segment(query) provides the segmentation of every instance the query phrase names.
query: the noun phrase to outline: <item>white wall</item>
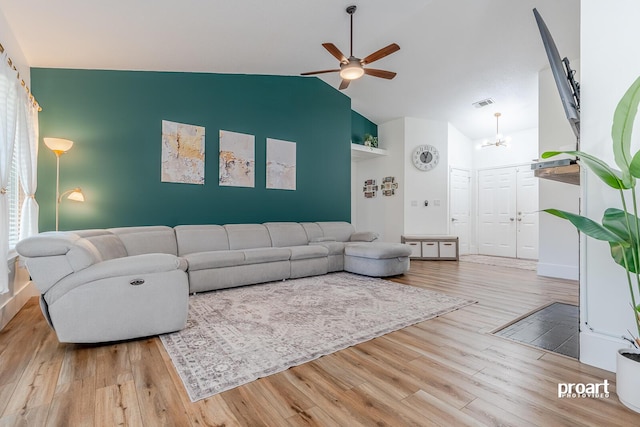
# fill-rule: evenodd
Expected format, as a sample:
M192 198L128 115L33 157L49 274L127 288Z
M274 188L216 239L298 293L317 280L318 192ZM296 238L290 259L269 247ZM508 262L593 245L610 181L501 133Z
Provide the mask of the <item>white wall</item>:
M488 148L481 151L475 148L481 141L472 141L447 122L415 118L400 118L378 126L380 147L388 151L388 156L352 163L352 221L358 230L369 230L379 232L383 241L398 242L402 234L444 235L449 233L449 170L453 167L472 171L471 196L474 201L475 184L474 169L478 167L492 167L528 163L538 156L537 128L513 133L511 148ZM361 192L365 179L376 179L379 185L384 176L395 176L400 186L395 196L386 197L379 194L374 198L366 200ZM414 149L423 144L434 145L440 152L440 161L436 167L428 171L420 171L412 165L411 156ZM469 240L472 251L478 247L475 238L475 222L472 217Z
M12 319L27 301L31 297L38 294L37 290L29 280L28 274L25 269L20 267L16 259L14 253L13 257L7 260L9 269L9 292L0 296L0 330L4 328L8 322ZM2 11L0 9L0 42L20 73L20 76L28 86L30 82L30 68L17 40L16 40Z
M474 155L473 142L467 137L450 124L448 124L448 143L449 163L449 167L453 168L471 170L474 168Z
M493 146L482 148L481 147L485 139L495 139L495 135L491 135L481 139L473 141L474 152L474 165L477 170L512 165L527 163L532 163L534 159L538 159L538 128L533 128L511 133L504 136L510 136L511 140L506 147L497 147Z
M582 89L581 134L581 149L614 164L610 134L613 114L617 103L631 83L640 75L640 57L638 53L640 3L636 0L619 0L612 2L597 0L582 0L581 5L581 85ZM580 357L583 362L610 370L615 370L615 350L627 346L618 338L628 330L635 330L624 271L611 260L608 244L586 238L581 251L581 319L583 327L580 336ZM616 193L604 185L589 172L583 190L584 215L599 220L604 210L611 206L621 206ZM637 119L635 133L632 143L632 153L640 148L640 125ZM590 329L583 322L588 322Z
M404 234L426 234L435 235L448 233L448 182L449 178L448 165L448 123L430 120L414 118L405 118L405 179L406 184L404 226ZM410 164L412 151L421 144L429 144L439 149L439 164L434 168L428 171L419 170ZM424 202L428 200L428 207Z
M352 206L355 205L355 219L354 224L359 231L374 231L380 234L380 240L390 242L400 242L400 237L403 232L403 197L405 191L404 170L404 118L378 125L379 148L386 149L389 155L373 159L356 162L351 175L356 177L352 185ZM394 196L383 196L380 191L375 198L365 199L362 189L365 181L369 179L376 179L379 186L385 176L394 176L399 185Z
M20 73L20 77L30 88L30 67L22 50L17 40L11 30L8 22L4 14L0 8L0 42L3 46L16 67Z
M446 122L442 122L413 118L401 118L379 125L378 130L380 147L388 151L388 155L370 160L358 161L354 169L356 178L352 185L353 198L355 199L355 222L358 230L369 230L379 232L382 241L399 242L402 234L446 234L448 230L448 134L449 126ZM439 165L429 171L420 171L411 164L411 153L418 145L429 144L438 148L440 155ZM384 196L379 192L375 198L365 199L362 192L363 182L368 179L376 179L378 186L385 176L394 176L400 186L394 196ZM455 137L457 143L462 144L464 136L458 133ZM424 206L425 199L429 201L429 206ZM461 154L460 159L467 157Z
M537 270L539 275L544 276L578 280L579 276L579 239L577 231L570 223L554 216L542 213L539 217L539 260ZM576 138L566 117L550 67L539 72L539 113L539 148L540 154L546 151L559 150L574 150L576 145ZM539 203L540 209L555 208L575 213L579 212L580 186L557 182L545 179L539 179ZM579 70L579 61L575 60L570 62L573 69Z

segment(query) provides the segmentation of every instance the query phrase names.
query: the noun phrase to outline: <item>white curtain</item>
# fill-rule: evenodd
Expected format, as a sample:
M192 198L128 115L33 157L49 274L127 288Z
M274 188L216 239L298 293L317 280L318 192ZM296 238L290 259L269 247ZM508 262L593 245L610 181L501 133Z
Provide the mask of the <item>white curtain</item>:
M19 239L23 239L38 233L38 217L39 207L36 201L35 196L37 185L37 163L39 130L38 123L38 110L36 105L27 98L27 102L19 102L19 111L17 129L17 148L20 183L25 196L21 211Z
M16 135L16 129L18 110L18 96L20 88L16 73L8 64L6 52L0 56L0 294L8 292L8 245L9 221L7 188Z

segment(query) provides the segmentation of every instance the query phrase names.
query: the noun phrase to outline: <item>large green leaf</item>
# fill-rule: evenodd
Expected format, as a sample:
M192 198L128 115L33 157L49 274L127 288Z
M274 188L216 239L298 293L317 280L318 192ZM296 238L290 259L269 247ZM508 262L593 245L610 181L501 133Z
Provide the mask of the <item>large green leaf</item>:
M638 237L637 232L638 218L632 214L616 208L609 208L604 212L602 223L604 227L618 236L626 242L625 246L617 243L610 243L611 254L616 263L617 263L629 271L634 273L638 272L638 255L637 248Z
M616 171L610 167L607 163L590 154L580 151L549 151L542 153L541 157L545 159L561 154L565 154L579 157L580 161L588 167L607 185L615 189L626 189L630 188L635 184L633 179L629 180L630 182L625 183L619 171Z
M635 239L637 239L636 226L638 222L638 218L633 214L617 208L607 208L603 214L602 225L608 230L619 236L622 239L630 243Z
M640 177L640 151L638 151L634 156L631 162L629 169L632 176L637 178Z
M625 172L630 170L632 159L630 151L632 130L638 107L640 100L640 76L629 88L619 102L615 111L613 121L611 134L613 143L613 150L616 163L622 171L625 178ZM640 177L638 175L633 176Z
M578 230L595 239L617 244L628 245L627 240L615 233L609 230L602 225L586 217L569 212L556 209L544 209L545 212L570 221Z

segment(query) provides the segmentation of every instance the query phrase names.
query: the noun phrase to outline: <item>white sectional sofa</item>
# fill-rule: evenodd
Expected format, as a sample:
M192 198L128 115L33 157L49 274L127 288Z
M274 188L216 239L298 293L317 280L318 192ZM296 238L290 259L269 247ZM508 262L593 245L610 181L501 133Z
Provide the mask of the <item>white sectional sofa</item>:
M274 222L261 224L199 225L129 227L108 229L42 233L19 242L16 249L25 260L29 273L41 293L41 307L46 319L55 331L60 341L81 343L115 341L175 331L184 328L187 319L188 294L279 280L317 275L343 270L378 277L402 274L409 269L410 248L404 244L372 242L378 237L373 233L355 233L352 225L346 222L319 222L315 223Z

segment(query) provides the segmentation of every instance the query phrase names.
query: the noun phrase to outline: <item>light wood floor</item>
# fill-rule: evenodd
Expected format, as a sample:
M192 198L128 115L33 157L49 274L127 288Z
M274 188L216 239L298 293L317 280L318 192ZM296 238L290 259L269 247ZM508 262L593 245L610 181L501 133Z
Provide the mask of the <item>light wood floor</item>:
M36 301L31 301L0 334L0 425L59 426L126 425L137 426L301 426L506 425L519 426L639 426L640 416L622 407L614 393L609 399L557 399L558 382L588 383L608 380L615 391L615 375L587 366L572 359L499 338L486 332L551 301L578 303L578 285L574 282L540 278L530 271L468 263L414 261L410 273L394 280L402 283L478 300L477 304L401 330L192 404L158 338L153 338L94 347L60 344L44 321Z

